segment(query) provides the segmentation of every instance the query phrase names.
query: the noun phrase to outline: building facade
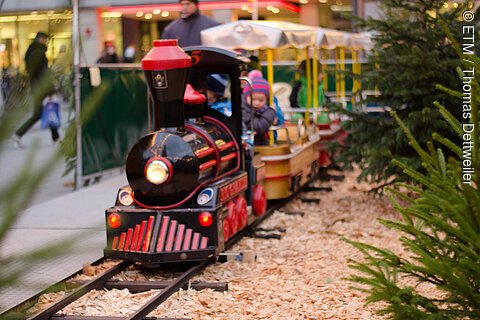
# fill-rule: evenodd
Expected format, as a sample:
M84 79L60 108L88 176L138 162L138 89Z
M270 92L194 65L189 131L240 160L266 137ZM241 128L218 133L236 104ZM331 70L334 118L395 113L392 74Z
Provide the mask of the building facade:
M135 46L137 61L149 50L153 39L159 38L164 27L171 21L178 17L179 6L177 0L79 0L80 16L81 63L85 65L95 64L106 44L114 44L120 57L127 46ZM12 68L22 69L24 53L37 32L44 31L51 35L47 56L50 62L72 51L71 41L72 27L72 9L70 0L45 0L41 1L21 0L5 0L0 10L0 63L3 68ZM342 13L352 13L365 16L365 7L368 12L375 10L377 1L357 0L258 0L256 15L259 19L287 21L315 26L320 26L343 30L352 31L351 21L343 18ZM255 13L251 1L241 0L202 0L200 4L200 11L220 22L227 22L242 19L251 19Z

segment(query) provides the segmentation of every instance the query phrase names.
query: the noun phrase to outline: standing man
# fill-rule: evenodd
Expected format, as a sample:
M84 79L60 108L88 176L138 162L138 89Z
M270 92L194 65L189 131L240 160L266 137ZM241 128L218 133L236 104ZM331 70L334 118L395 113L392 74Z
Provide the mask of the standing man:
M219 25L219 23L208 17L200 14L198 7L198 0L180 0L179 2L181 6L180 18L170 23L164 30L161 39L178 39L178 42L181 47L186 47L190 46L201 45L201 37L200 32L205 29Z
M48 67L48 61L46 57L46 54L49 36L43 32L38 32L33 42L31 43L26 52L25 57L26 70L29 76L31 93L33 106L33 113L29 119L18 129L12 139L16 147L23 149L25 147L20 140L23 135L41 118L42 110L42 101L47 95L53 92L53 77L50 73Z

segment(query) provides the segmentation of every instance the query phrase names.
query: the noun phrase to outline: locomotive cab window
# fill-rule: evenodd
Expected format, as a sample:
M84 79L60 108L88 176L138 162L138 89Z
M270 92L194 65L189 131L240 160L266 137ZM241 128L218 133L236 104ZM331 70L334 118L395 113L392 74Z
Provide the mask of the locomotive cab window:
M220 112L224 115L228 117L232 116L232 105L230 97L230 78L228 74L211 73L206 76L204 86L204 90L207 100L207 105L211 108Z

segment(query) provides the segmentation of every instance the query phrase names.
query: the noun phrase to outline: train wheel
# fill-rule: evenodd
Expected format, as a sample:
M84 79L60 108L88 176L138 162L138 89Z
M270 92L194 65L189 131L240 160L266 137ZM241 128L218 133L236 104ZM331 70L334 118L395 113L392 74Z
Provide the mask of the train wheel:
M253 211L256 216L261 216L266 210L267 205L266 194L263 185L256 185L253 189Z
M244 228L247 224L248 213L247 210L247 204L246 199L242 196L238 196L235 200L236 210L238 225L239 230Z
M231 201L227 203L227 207L228 211L227 219L229 223L230 227L230 231L231 235L235 234L239 230L239 226L237 222L237 214L236 206L234 202L235 201Z
M223 229L224 243L225 243L229 240L230 236L230 226L229 221L225 218L223 221Z

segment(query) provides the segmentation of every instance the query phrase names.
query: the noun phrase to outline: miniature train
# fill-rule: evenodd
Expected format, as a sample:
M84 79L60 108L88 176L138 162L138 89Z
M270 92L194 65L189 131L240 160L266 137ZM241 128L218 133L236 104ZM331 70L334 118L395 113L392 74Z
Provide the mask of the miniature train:
M176 40L156 40L153 49L142 59L142 65L154 105L154 131L141 138L129 151L126 162L126 173L129 185L121 188L118 192L115 206L106 210L107 245L104 251L105 257L127 260L145 264L159 264L172 262L204 260L213 257L225 249L225 244L238 232L255 221L267 211L267 200L286 198L316 175L318 168L318 144L320 139L318 133L305 131L296 125L286 129L284 135L279 134L275 145L255 148L255 153L245 139L242 124L241 70L245 65L246 59L234 52L216 48L194 47L183 50L177 46ZM206 96L198 92L209 74L227 75L229 79L229 96L233 112L228 116L206 106Z

